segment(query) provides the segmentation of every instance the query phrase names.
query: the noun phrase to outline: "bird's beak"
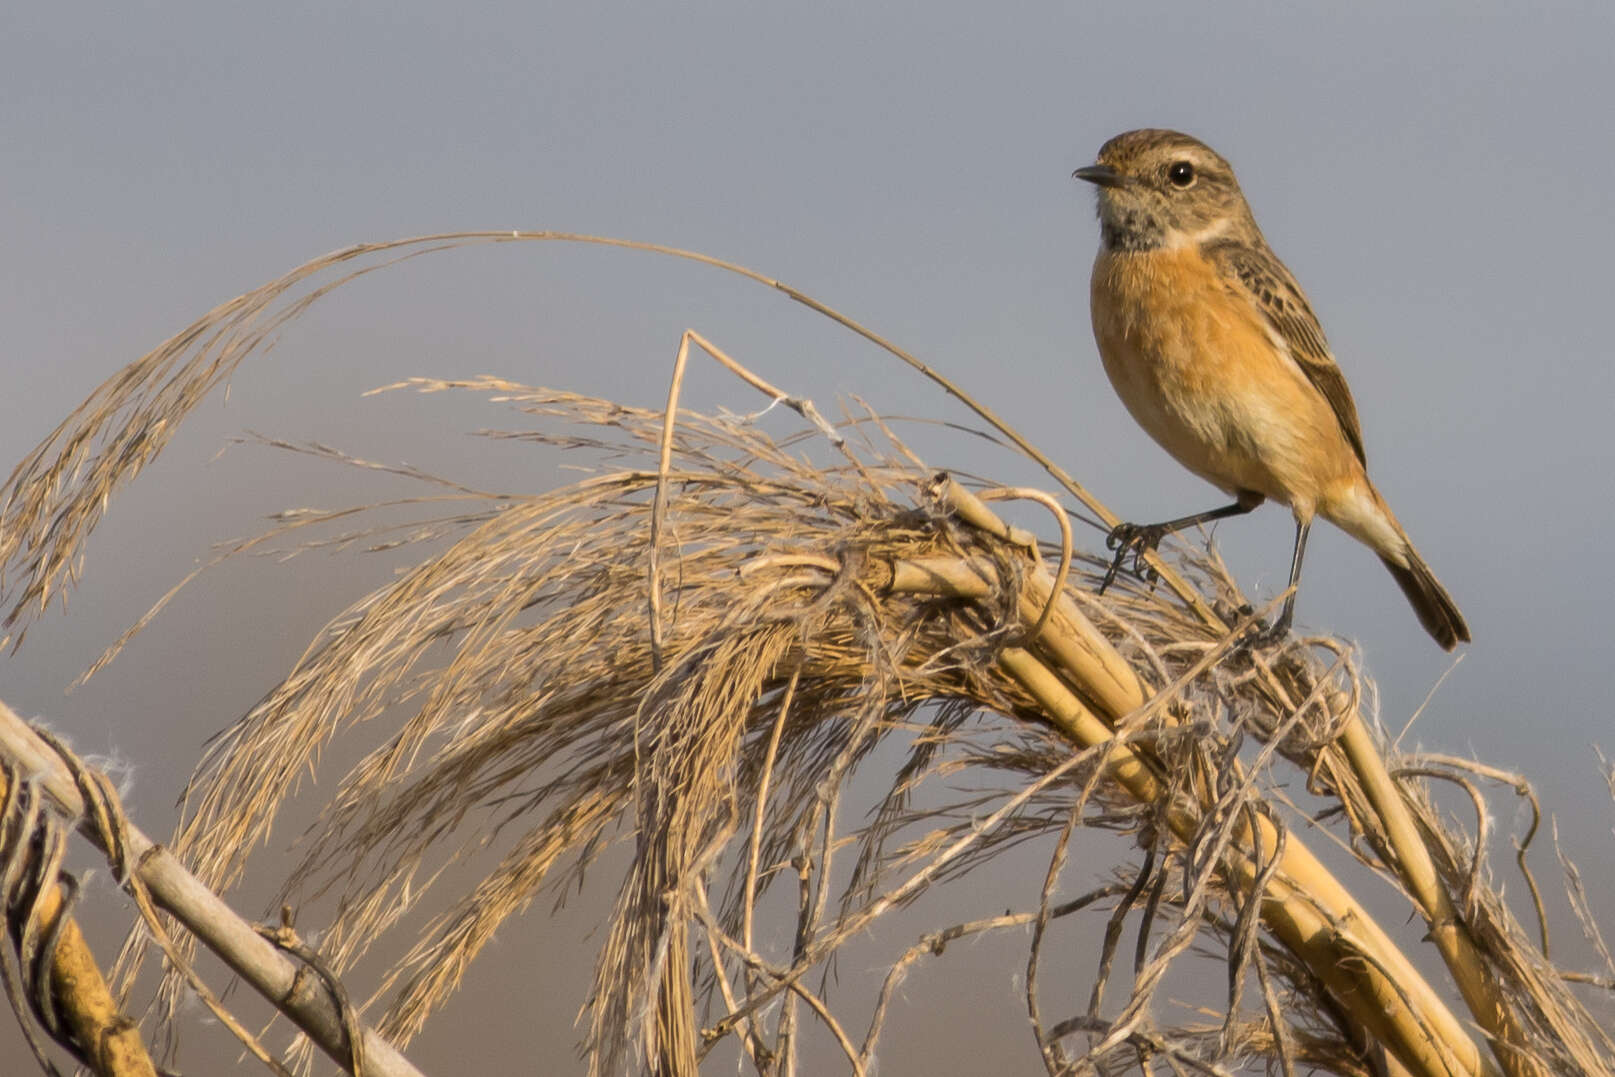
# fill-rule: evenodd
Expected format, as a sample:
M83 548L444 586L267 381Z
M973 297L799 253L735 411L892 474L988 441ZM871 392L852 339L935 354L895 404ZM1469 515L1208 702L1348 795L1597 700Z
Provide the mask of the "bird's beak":
M1131 181L1130 177L1124 176L1108 165L1096 164L1075 170L1072 174L1073 178L1082 180L1104 188L1116 188L1129 185Z

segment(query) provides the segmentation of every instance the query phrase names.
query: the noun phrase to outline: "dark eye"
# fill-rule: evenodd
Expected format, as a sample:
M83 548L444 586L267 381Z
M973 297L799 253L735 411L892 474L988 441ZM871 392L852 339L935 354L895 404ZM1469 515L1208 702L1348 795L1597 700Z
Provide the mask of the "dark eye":
M1169 181L1175 186L1181 189L1186 189L1194 183L1196 178L1196 174L1193 164L1187 161L1179 161L1172 164L1169 168L1167 174Z

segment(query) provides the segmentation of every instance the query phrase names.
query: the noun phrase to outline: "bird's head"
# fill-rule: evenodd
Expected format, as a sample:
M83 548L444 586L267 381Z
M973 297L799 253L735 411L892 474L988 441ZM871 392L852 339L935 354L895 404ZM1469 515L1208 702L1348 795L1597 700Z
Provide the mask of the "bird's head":
M1075 170L1073 176L1098 187L1098 210L1105 245L1117 250L1145 250L1201 242L1254 224L1230 165L1212 149L1191 136L1163 129L1141 129L1120 134L1103 144L1095 164Z

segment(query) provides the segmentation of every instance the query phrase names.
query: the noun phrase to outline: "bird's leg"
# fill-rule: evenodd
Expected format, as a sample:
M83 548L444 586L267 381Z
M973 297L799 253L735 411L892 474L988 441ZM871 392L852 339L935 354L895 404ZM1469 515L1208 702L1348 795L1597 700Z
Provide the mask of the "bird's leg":
M1311 523L1310 519L1303 521L1298 519L1288 588L1290 592L1277 619L1274 624L1258 632L1253 642L1264 644L1275 642L1284 637L1291 628L1301 574L1303 557Z
M1101 596L1114 581L1130 553L1133 558L1133 573L1145 582L1154 583L1159 577L1146 563L1145 558L1148 552L1155 549L1165 536L1186 528L1229 517L1247 514L1263 503L1265 496L1251 491L1241 491L1233 504L1156 524L1142 525L1123 522L1112 529L1106 537L1106 548L1117 552L1098 590Z

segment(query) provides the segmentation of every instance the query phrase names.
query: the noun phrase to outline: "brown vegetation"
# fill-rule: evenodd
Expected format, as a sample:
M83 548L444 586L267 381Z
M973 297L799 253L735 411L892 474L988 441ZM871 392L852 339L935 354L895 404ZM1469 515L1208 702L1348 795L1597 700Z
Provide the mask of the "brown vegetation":
M1525 784L1510 774L1447 757L1402 755L1376 730L1352 649L1329 637L1250 646L1255 614L1211 551L1180 547L1156 587L1130 582L1095 596L1104 562L1074 551L1067 513L1048 494L966 487L926 469L874 413L861 408L836 426L689 333L678 366L699 349L808 420L802 434L776 442L752 422L678 409L679 372L665 412L497 381L407 383L416 390L477 390L529 417L515 436L573 449L610 465L564 488L518 498L439 486L410 523L362 524L364 510L287 516L255 542L323 542L321 528L342 520L344 542L422 543L418 564L331 623L288 676L201 761L173 850L212 889L228 890L304 773L335 739L385 717L392 731L346 775L285 881L286 901L334 893L339 911L309 961L338 974L393 935L413 932L371 1000L380 1035L405 1045L507 919L572 880L618 841L632 847L595 969L588 1047L595 1072L692 1073L725 1044L761 1073L793 1073L805 1021L828 1029L851 1073L904 1046L880 1037L903 980L961 936L1029 931L1023 990L1036 1056L1051 1074L1140 1070L1368 1074L1615 1074L1615 1044L1547 957L1542 932L1518 926L1487 866L1483 783ZM64 586L108 495L160 450L185 412L288 320L343 281L403 258L466 242L582 236L449 236L341 251L220 308L107 383L10 477L0 508L0 566L15 639ZM873 1002L855 1014L839 1006L821 974L875 922L932 890L982 876L997 859L1028 844L1047 853L1045 876L1009 886L1005 914L931 928L895 956ZM1458 990L1451 998L1365 909L1356 891L1376 876L1402 892ZM1169 1019L1155 1000L1176 969L1211 952L1227 965L1222 1015ZM1045 544L999 520L985 502L1012 495L1052 508L1061 542ZM1086 913L1107 924L1099 953L1079 956L1052 941L1051 925ZM1430 780L1455 782L1477 800L1481 830L1470 834L1434 807ZM465 832L502 839L503 857L479 878L451 870ZM1083 489L980 407L976 409L1106 526L1115 520ZM1121 835L1106 871L1066 863L1077 831ZM1088 963L1091 989L1080 999L1046 987L1049 967ZM459 886L446 910L418 930L408 916L430 886ZM879 342L872 334L779 283L725 266L775 288ZM1329 869L1309 844L1342 848L1351 878ZM1116 969L1125 927L1136 941L1126 975Z

